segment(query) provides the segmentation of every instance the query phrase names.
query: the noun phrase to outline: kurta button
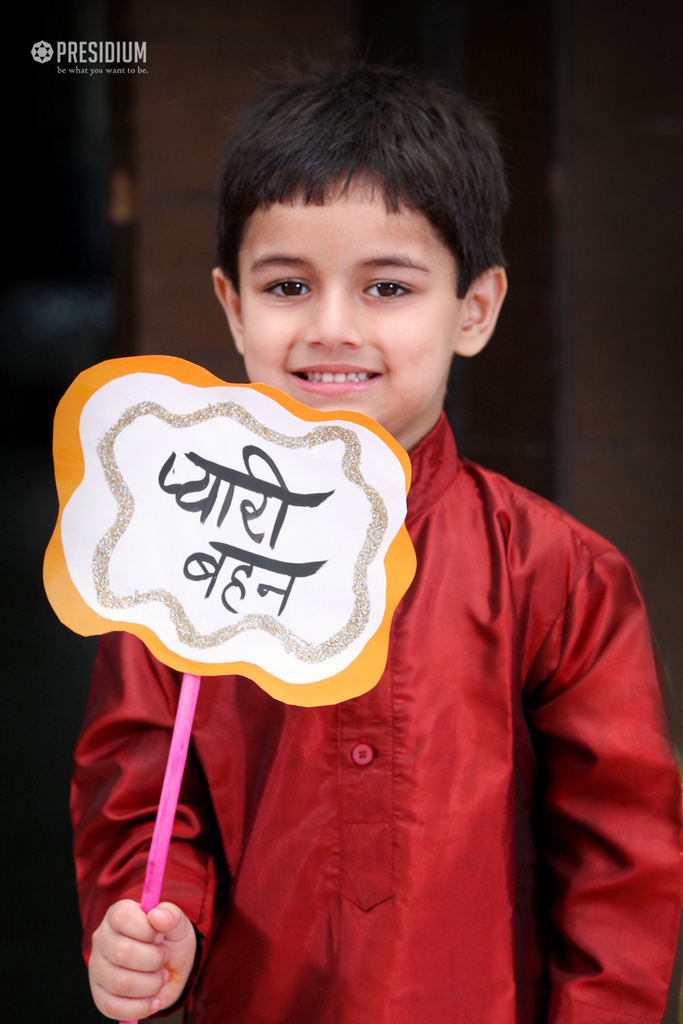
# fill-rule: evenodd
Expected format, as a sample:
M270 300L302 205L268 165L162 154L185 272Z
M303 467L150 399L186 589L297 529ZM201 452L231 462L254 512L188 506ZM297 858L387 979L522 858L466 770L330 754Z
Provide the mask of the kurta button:
M371 763L374 757L374 751L370 746L364 743L359 743L352 749L351 754L352 759L358 766L365 766Z

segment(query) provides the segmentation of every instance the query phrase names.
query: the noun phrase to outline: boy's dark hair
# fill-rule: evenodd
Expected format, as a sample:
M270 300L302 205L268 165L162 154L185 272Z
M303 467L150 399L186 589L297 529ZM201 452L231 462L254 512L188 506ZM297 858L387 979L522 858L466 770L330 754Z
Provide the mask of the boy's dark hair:
M247 110L227 140L219 179L217 263L238 290L238 254L247 220L256 209L301 198L307 203L323 204L335 188L347 189L353 181L365 181L382 189L388 209L410 208L425 215L456 259L459 297L463 298L472 282L489 267L504 264L500 243L501 220L507 204L507 191L501 156L493 128L470 102L433 81L403 70L360 67L349 70L306 74L292 83L276 87Z

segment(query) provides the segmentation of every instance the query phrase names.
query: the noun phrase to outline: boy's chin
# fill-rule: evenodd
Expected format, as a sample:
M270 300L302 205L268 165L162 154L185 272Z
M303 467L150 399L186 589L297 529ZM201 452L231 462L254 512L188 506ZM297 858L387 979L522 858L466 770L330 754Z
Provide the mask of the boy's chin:
M318 382L314 383L297 379L296 383L292 383L285 391L288 395L310 408L323 412L331 412L336 410L362 413L376 420L376 404L370 388L359 385L348 384L338 385Z

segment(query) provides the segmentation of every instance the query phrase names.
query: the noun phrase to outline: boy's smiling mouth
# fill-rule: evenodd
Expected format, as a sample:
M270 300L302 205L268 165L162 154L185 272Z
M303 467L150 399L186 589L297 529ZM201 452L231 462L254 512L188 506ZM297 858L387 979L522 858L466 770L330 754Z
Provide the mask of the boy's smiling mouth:
M305 391L327 394L337 394L365 389L383 375L379 372L366 369L335 366L336 365L323 365L290 371Z
M330 371L307 371L296 371L296 376L310 382L338 383L353 382L363 382L368 380L377 375L377 374L365 371L336 372Z

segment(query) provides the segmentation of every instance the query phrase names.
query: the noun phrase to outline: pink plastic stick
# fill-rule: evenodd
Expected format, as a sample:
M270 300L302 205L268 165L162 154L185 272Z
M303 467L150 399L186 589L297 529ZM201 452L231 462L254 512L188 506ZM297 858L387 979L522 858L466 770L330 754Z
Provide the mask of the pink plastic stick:
M184 673L158 810L149 853L140 908L146 913L159 904L162 885L183 774L190 742L192 725L200 684L200 677ZM119 1024L139 1024L135 1021Z

